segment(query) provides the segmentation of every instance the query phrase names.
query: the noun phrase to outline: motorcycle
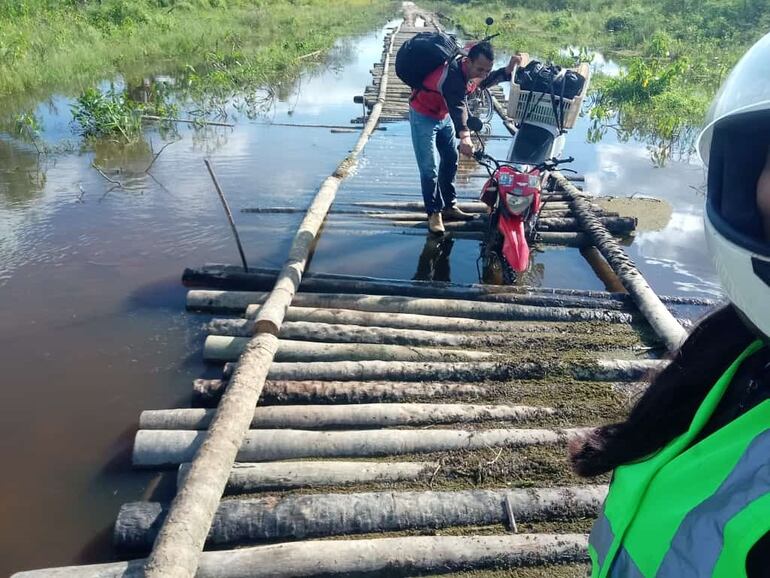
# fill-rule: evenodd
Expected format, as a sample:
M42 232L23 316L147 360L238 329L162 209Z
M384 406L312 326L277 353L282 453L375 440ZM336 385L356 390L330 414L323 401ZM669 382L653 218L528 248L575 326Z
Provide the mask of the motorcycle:
M574 157L558 158L551 156L533 164L522 163L516 156L505 160L499 160L487 154L483 141L478 133L483 129L483 123L477 117L469 117L467 126L475 134L480 147L474 154L475 160L488 171L489 177L482 188L480 198L489 208L488 228L477 265L481 264L478 276L482 282L497 281L492 278L496 272L501 273L503 284L513 284L518 276L529 268L530 256L530 246L537 238L537 222L542 209L541 192L548 180L549 173L561 164L573 162Z
M481 249L482 271L500 272L503 284L510 284L529 267L530 245L536 239L538 218L542 209L541 191L552 185L549 175L558 165L574 161L573 157L561 158L565 145L567 129L574 126L589 85L590 71L588 63L579 64L576 69L559 69L533 61L520 72L518 67L514 68L507 114L514 122L517 129L513 137L507 161L496 160L485 153L483 141L478 135L484 124L478 119L469 119L468 126L482 145L475 155L477 162L486 167L490 177L482 189L481 200L490 207L489 228ZM554 75L545 82L533 82L533 74L550 72ZM567 80L582 79L582 85L570 85L574 92L566 93ZM479 270L479 276L482 282L486 280ZM534 78L542 81L543 76Z

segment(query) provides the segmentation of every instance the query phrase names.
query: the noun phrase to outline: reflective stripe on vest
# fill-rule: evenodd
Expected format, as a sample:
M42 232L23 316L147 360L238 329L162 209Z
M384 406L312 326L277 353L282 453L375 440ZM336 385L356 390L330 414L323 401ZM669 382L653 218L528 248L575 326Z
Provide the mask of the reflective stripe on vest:
M688 431L649 459L617 470L602 514L596 522L590 536L589 547L595 578L663 578L729 576L745 576L745 557L753 543L770 529L770 400L765 401L694 445L693 441L708 421L741 363L762 347L762 342L754 342L731 366L712 389L698 410ZM733 525L729 550L725 551L725 528L734 519L748 517L759 521L752 534L735 530L743 521Z
M684 576L711 576L723 548L724 528L729 521L752 502L770 492L770 429L755 438L728 477L714 494L691 511L683 521L673 539L670 547L657 574L661 578L672 578ZM698 556L691 556L694 551L699 552Z

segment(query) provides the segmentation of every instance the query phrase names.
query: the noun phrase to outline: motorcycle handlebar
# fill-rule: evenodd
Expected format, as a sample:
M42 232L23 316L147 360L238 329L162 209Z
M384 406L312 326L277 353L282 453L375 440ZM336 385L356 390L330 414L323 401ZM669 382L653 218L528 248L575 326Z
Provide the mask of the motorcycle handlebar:
M499 161L490 155L486 154L484 150L478 150L473 153L474 159L479 163L485 166L492 164L496 168L503 164L513 164L505 161ZM562 164L574 162L575 158L571 156L561 159L551 158L534 167L540 170L553 169Z
M570 156L562 159L552 158L545 161L537 166L538 169L543 170L556 168L560 164L570 163L574 161L574 157Z

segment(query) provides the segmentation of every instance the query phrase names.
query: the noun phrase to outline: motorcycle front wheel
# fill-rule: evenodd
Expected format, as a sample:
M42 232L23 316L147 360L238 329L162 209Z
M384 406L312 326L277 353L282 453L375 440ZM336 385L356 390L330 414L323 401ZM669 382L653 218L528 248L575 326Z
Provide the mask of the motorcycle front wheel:
M502 244L503 240L502 235L495 230L490 232L490 236L481 245L479 260L480 264L479 278L480 282L487 284L502 285L514 285L517 279L517 273L508 263L502 254Z

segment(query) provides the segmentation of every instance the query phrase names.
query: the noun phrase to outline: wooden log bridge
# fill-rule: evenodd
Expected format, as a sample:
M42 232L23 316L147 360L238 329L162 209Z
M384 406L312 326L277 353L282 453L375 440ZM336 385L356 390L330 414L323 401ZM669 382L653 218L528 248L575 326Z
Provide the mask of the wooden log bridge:
M403 6L403 22L385 36L382 58L363 97L372 111L353 150L321 185L297 232L287 258L280 270L214 265L186 269L187 309L200 318L211 371L191 384L189 407L142 411L132 453L134 467L153 470L178 486L172 502L128 502L115 514L114 543L125 562L21 572L16 577L180 577L408 576L473 571L473 576L495 575L497 569L519 578L518 567L539 565L544 576L584 576L587 568L587 535L604 499L608 477L577 479L566 461L566 444L594 426L623 419L630 392L642 391L651 374L667 365L659 356L679 343L684 334L678 317L714 305L706 299L656 296L612 235L629 235L637 221L605 213L567 178L555 174L556 190L548 194L543 220L560 239L594 247L594 270L606 270L621 292L415 281L305 271L310 257L330 209L355 224L390 221L407 231L422 219L413 184L409 200L391 200L399 184L394 176L387 190L370 186L374 170L413 171L412 149L390 145L398 127L372 136L378 122L404 120L407 91L394 74L394 51L415 33L439 27L436 17L407 2ZM298 209L276 205L254 215L294 213ZM368 163L351 175L366 144ZM469 201L464 208L483 216L484 207ZM504 118L504 103L494 108Z

